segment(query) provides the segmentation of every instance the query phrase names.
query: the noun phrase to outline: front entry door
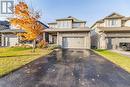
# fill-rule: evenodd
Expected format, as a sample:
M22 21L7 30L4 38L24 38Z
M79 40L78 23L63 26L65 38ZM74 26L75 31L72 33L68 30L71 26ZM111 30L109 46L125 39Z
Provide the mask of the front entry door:
M112 49L113 48L112 45L112 38L108 38L107 49Z

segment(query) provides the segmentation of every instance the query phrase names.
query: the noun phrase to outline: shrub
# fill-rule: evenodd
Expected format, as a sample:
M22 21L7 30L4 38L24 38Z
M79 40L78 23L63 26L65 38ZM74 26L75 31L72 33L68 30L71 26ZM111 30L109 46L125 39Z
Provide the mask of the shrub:
M12 48L32 48L32 46L25 44L18 44L15 46L10 47Z
M48 49L52 49L51 50L60 48L60 46L55 44L50 44L48 47Z
M46 41L42 40L43 41L40 41L37 45L38 48L46 48L48 44Z

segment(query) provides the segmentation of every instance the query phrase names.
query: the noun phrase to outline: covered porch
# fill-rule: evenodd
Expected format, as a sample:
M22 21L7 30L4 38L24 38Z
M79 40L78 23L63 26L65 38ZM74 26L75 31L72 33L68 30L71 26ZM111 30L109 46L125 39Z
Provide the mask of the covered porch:
M19 44L20 39L21 38L17 36L17 33L21 33L25 31L18 29L8 29L4 30L1 30L0 33L0 41L1 39L0 43L1 41L0 46L5 47L9 47L14 46L18 44Z

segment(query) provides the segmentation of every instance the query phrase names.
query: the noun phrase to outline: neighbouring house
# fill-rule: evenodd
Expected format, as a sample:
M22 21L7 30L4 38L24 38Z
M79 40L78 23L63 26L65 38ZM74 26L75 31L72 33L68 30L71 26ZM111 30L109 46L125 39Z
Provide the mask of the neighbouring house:
M9 29L10 25L9 26L9 22L5 21L0 21L0 31L3 30ZM2 43L2 34L0 32L0 47Z
M3 26L0 22L0 46L5 47L9 47L14 46L21 43L20 37L16 35L19 33L25 33L25 31L21 29L15 29L8 27L10 26L6 27L4 24ZM40 22L44 27L45 29L49 27L48 26L41 22ZM25 44L32 45L32 42L30 41L26 42L24 42ZM43 39L43 36L38 37L41 39ZM9 23L8 24L9 26Z
M130 43L130 17L126 17L117 13L113 13L109 15L102 19L98 21L94 24L92 25L91 30L92 28L91 37L91 43L92 41L91 45L93 48L104 49L121 49L120 47L120 43Z
M50 44L56 44L61 47L64 48L71 48L86 49L90 49L90 42L91 44L90 40L91 42L90 37L90 30L89 28L84 25L86 25L86 21L83 21L78 19L71 16L68 16L70 17L59 19L57 19L56 22L50 23L48 23L49 27L49 29L46 29L45 32L48 33L49 39L50 40L48 40Z

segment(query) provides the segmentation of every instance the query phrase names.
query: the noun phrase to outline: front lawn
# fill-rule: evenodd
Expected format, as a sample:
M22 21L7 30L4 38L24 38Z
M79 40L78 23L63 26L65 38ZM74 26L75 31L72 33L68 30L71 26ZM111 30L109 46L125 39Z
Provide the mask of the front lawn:
M127 71L130 72L130 58L125 56L118 53L112 52L108 50L94 50L95 52L109 60L122 68Z
M42 56L44 56L50 53L51 51L52 53L52 50L46 49L36 49L36 52L34 53L30 52L33 50L29 48L0 48L0 76L4 75L10 72L11 71L16 69L36 59Z

